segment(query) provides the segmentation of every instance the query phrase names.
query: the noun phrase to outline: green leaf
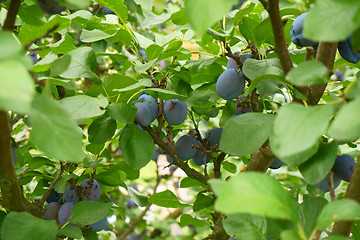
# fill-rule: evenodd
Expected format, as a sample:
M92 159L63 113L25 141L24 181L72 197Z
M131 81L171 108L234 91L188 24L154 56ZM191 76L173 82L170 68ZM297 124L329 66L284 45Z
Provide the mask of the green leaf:
M296 222L298 221L298 214L296 205L290 194L286 192L280 183L275 179L267 175L261 173L251 172L246 172L246 173L235 176L223 184L223 187L215 202L215 208L216 210L226 214L245 213L264 216L272 218L287 219ZM210 185L213 186L212 181L210 181Z
M247 240L260 239L264 239L266 232L267 228L266 221L265 217L247 214L232 214L227 216L227 218L223 220L223 226L225 230L229 235L233 236L237 239Z
M24 4L25 5L21 5L21 6L18 13L20 17L24 22L29 24L32 25L43 25L44 23L43 19L42 18L44 17L44 13L40 8L38 4L30 5L32 6L27 6Z
M186 214L182 214L180 218L180 223L178 224L182 227L184 227L188 225L191 225L199 227L204 227L206 225L206 221L198 219L199 218L194 218L190 215Z
M247 39L254 42L256 45L258 44L256 39L255 36L255 30L256 28L259 24L259 22L253 18L247 17L243 17L240 22L239 25L239 29L242 35Z
M90 124L88 131L89 136L89 140L91 143L100 144L104 143L112 138L116 130L117 125L115 120L112 119L108 116L104 116L97 119Z
M149 202L158 206L170 208L176 208L183 207L183 204L181 204L175 194L169 190L165 190L165 191L154 194L153 195L149 197Z
M94 201L80 201L75 204L71 212L71 214L69 218L69 222L76 224L83 225L89 225L99 221L105 217L111 209L112 203L105 203Z
M329 81L328 74L328 69L323 63L315 61L306 61L293 68L292 68L286 76L286 80L290 82L296 86L300 86L301 87L311 85L318 85L325 84Z
M333 202L328 203L322 210L317 220L317 225L316 225L318 230L325 230L332 222L339 221L349 221L354 220L360 218L360 205L355 200L349 199L340 199L342 200L337 200Z
M219 1L197 0L185 0L185 11L188 21L192 27L197 32L201 35L206 32L206 30L218 20L220 19L230 11L232 6L233 5L237 4L238 0L225 0Z
M220 150L226 153L234 155L241 156L254 153L266 140L271 135L274 116L269 114L255 113L247 113L229 119L226 123L223 130L219 146ZM248 137L250 136L257 136L255 137Z
M137 110L136 106L132 105L134 104L118 103L113 103L108 106L108 108L109 116L113 119L120 122L129 123L129 124L134 122Z
M106 107L108 103L107 99L103 97L101 98L95 98L85 95L76 95L78 96L73 96L64 98L59 101L62 106L63 107L67 110L74 119L78 119L94 117L97 116L102 115L105 111L101 109Z
M2 53L0 56L0 61L7 60L15 59L20 60L25 58L24 53L23 47L19 44L18 40L12 32L8 31L3 31L1 32L0 33L0 52Z
M116 14L121 20L124 25L127 21L128 17L128 10L126 6L124 4L124 0L96 0L96 2L114 11Z
M46 220L34 217L30 213L26 212L17 212L13 211L8 214L5 218L3 222L1 230L1 234L2 240L44 240L55 239L57 231L57 226L56 221L51 220L51 221Z
M345 104L340 109L337 113L335 119L332 121L328 131L328 134L333 138L339 141L351 141L360 136L360 132L359 123L360 114L358 110L360 107L360 99L358 98L353 101Z
M90 30L83 29L80 36L80 40L83 42L89 43L90 42L95 42L101 40L106 39L115 35L115 33L113 34L109 34L100 30L96 29Z
M139 192L134 189L130 187L127 188L129 195L134 202L139 206L141 207L145 207L149 204L147 196L139 193Z
M190 177L186 177L182 179L180 183L180 188L197 187L199 187L206 188L206 185L198 181L197 180Z
M22 63L15 60L11 60L7 61L0 61L0 80L1 84L0 91L0 108L7 110L11 110L17 112L24 113L28 113L31 107L31 102L33 98L34 92L34 83L27 69L23 65Z
M59 15L54 15L54 17L49 21L43 25L41 26L37 25L33 25L26 23L20 28L19 34L18 36L20 41L22 45L25 45L38 38L44 35L51 29L57 25L59 25L54 32L57 32L65 28L66 28L70 27L71 23L69 19L62 17Z
M275 68L281 69L280 61L276 58L275 58L260 60L250 59L249 57L244 63L242 70L245 76L249 78L250 80L254 80L255 78L269 72L266 71L267 69L277 67Z
M122 171L111 169L112 170L108 170L95 175L95 179L99 182L105 185L110 186L116 186L123 185L123 180L125 180L125 175Z
M37 72L42 72L46 71L50 69L52 64L58 57L57 55L51 52L49 54L44 57L44 58L39 61L34 65L31 68L32 71Z
M360 24L355 18L357 15L360 8L360 2L356 1L348 0L328 0L326 1L316 1L315 5L309 12L305 19L304 24L303 34L306 38L317 41L331 42L335 42L345 40L354 30L360 26ZM341 19L341 24L339 24L339 19Z
M73 226L66 226L65 228L61 228L58 230L58 234L66 236L73 238L80 239L82 238L82 233L80 228Z
M151 159L153 155L154 149L155 147L152 139L149 134L141 130L134 124L129 124L124 127L119 139L120 149L122 150L123 156L126 162L132 167L136 169L140 169L146 165Z
M304 200L299 207L299 216L300 222L304 230L307 237L309 238L316 226L316 220L317 220L320 213L323 208L328 202L325 198L319 197L314 197L316 198L312 198Z
M31 141L42 151L47 155L58 160L65 161L76 162L81 161L83 157L82 144L82 134L76 123L71 118L65 109L63 109L59 103L54 100L38 94L34 99L31 109L30 114L32 126L32 129L30 137Z
M229 172L235 174L237 170L237 166L234 164L227 161L223 161L221 164L222 167Z
M163 48L155 44L151 44L153 45L148 46L145 51L145 53L146 57L150 60L155 59L159 57L163 50Z
M292 167L295 167L308 159L304 158L292 158L292 156L309 152L313 154L315 149L316 151L320 138L327 128L329 123L329 120L333 113L333 106L329 105L320 105L316 107L311 106L307 107L299 104L289 104L282 107L276 116L273 126L273 134L270 139L271 148L276 156L288 165ZM306 156L310 157L311 155Z
M81 47L73 50L62 56L53 63L51 70L53 76L60 76L64 78L74 79L81 78L88 78L92 80L97 83L100 83L100 79L94 72L97 65L95 53L91 47Z
M321 143L317 153L304 163L299 166L299 169L304 178L307 183L314 185L318 183L325 178L332 168L334 164L337 153L338 145L334 142L329 144Z
M194 212L199 211L205 208L212 206L213 200L214 199L210 197L205 195L201 192L199 192L197 196L193 206L193 210Z

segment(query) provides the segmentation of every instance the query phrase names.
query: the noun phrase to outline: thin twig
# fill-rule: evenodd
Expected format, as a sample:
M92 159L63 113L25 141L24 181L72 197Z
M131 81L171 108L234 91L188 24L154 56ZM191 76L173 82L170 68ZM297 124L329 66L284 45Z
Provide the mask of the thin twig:
M5 21L3 26L3 30L12 30L14 29L15 19L16 21L16 16L18 12L21 2L21 0L12 0L9 7Z
M70 164L71 163L62 164L64 163L60 162L60 169L57 176L56 177L51 183L49 187L43 196L40 201L40 205L42 205L44 203L51 193L51 192L55 185L62 177L62 175L64 171Z
M56 25L49 29L46 33L39 37L31 41L24 46L24 49L27 51L30 47L31 45L44 38L49 36L49 34L55 31L60 25L61 24L56 24Z

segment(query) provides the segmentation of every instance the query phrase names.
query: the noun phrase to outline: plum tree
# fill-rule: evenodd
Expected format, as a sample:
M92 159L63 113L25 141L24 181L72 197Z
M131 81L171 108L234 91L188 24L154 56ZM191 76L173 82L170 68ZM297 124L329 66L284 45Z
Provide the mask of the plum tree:
M72 186L70 185L68 186L67 186L64 192L63 197L64 202L75 202L78 198L78 194L76 193L76 189L72 189Z
M45 206L44 213L44 218L47 220L54 220L58 219L58 215L60 207L60 205L56 202L50 202Z
M91 187L89 193L87 200L94 201L98 201L100 199L101 193L101 188L98 182L94 179ZM89 186L90 179L86 179L81 183L81 187L85 189L87 189Z
M190 135L182 135L177 141L175 145L175 148L177 153L182 160L186 160L190 159L194 157L197 151L198 150L191 147L194 145L199 145L200 143Z
M340 55L347 61L351 63L357 63L360 59L360 53L358 52L353 51L352 45L351 42L352 35L351 35L344 41L342 41L338 43L338 50Z
M107 218L105 215L105 217L97 222L94 223L90 225L89 226L91 230L97 232L105 229L107 225Z
M313 46L317 44L317 42L304 38L302 32L304 24L305 18L308 13L306 12L297 17L294 21L291 27L290 31L291 41L296 45L302 47L309 46Z
M342 154L344 155L337 156L333 167L335 174L343 180L349 182L351 178L356 165L354 158L347 154Z
M58 14L65 10L66 8L63 6L59 4L57 0L37 0L38 3L41 9L45 12L49 14Z
M70 216L72 210L74 206L74 203L70 202L66 202L68 203L64 203L60 208L58 214L58 219L61 226L63 226L68 220ZM73 225L73 224L69 223L68 226Z
M164 102L163 111L165 119L169 124L174 125L178 125L182 123L183 123L186 118L187 114L187 103L178 99L171 99Z
M231 100L236 98L240 95L243 90L245 86L245 81L242 72L238 72L234 69L227 69L221 74L217 80L216 85L216 91L220 97L221 97L226 100Z

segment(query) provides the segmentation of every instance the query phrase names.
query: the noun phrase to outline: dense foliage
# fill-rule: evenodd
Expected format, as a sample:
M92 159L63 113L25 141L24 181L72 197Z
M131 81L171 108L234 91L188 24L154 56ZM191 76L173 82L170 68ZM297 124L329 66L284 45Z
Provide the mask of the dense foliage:
M206 239L223 240L232 239L251 240L360 239L360 169L358 165L360 129L360 62L360 2L351 0L239 0L27 0L0 0L0 162L0 240L25 239Z

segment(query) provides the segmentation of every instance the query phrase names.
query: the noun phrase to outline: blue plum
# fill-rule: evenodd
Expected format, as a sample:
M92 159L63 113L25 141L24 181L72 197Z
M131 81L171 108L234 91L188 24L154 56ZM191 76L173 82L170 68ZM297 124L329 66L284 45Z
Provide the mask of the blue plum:
M45 206L44 213L44 218L47 220L56 220L58 218L59 208L60 210L60 205L56 202L51 202Z
M338 81L344 81L344 75L340 69L336 69L334 73L335 76Z
M101 8L103 8L103 12L106 14L115 14L115 12L108 8L104 6Z
M50 203L53 202L57 202L61 199L62 195L62 194L57 192L53 189L52 189L50 194L46 200L46 202Z
M146 127L150 125L153 120L152 118L152 114L150 108L147 106L145 102L138 102L134 105L137 107L136 117L135 118L135 122L140 124L142 127Z
M159 147L155 147L154 152L152 158L153 161L157 161L158 158L160 154L163 154L163 152Z
M216 91L220 97L221 97L226 100L229 100L237 98L241 93L243 90L245 86L245 81L242 72L237 72L236 70L232 69L227 69L220 75L216 83Z
M217 145L218 148L220 141L223 129L224 128L214 128L210 130L208 134L208 142L210 146L214 146Z
M227 69L233 69L237 71L240 70L236 62L233 58L229 58L228 62L227 63Z
M127 199L126 202L126 208L130 208L135 207L138 205L131 199Z
M272 169L277 169L281 167L281 165L282 167L284 163L279 159L277 158L275 158L271 164L269 168Z
M335 172L335 174L343 180L349 183L356 165L354 158L349 155L345 154L342 155L336 157L335 163L333 167L333 169Z
M174 125L178 125L182 123L183 123L186 118L187 114L187 106L185 102L178 99L173 99L165 101L163 108L163 111L165 119L169 124Z
M65 10L66 9L65 7L60 5L57 0L37 0L38 4L43 11L49 14L58 14Z
M104 218L99 221L94 223L90 225L89 226L91 230L97 232L105 229L107 225L107 217L105 216Z
M250 54L239 55L240 62L244 64L245 60L249 58L254 58L253 54L252 53L248 53Z
M78 196L74 188L73 190L70 184L69 186L67 186L64 192L63 197L64 202L75 202L78 198Z
M30 52L29 55L33 63L33 64L37 63L37 59L38 55L36 51L34 50Z
M327 181L327 177L324 178L324 179L317 184L315 186L323 190L324 192L328 192L329 190L329 186ZM338 187L340 185L341 181L341 179L335 174L333 174L334 189Z
M172 165L173 161L172 157L168 154L166 154L166 159L170 165L171 163Z
M197 149L193 149L192 146L193 145L199 145L200 143L195 139L191 136L187 135L182 135L177 141L175 145L175 148L177 153L182 160L188 160L194 157L197 151Z
M354 52L352 49L351 38L351 34L346 40L338 43L338 50L342 58L351 63L357 63L360 59L360 53L358 52Z
M138 100L143 101L144 104L150 109L151 113L151 118L153 122L156 118L157 118L159 110L157 101L150 95L146 93L142 93Z
M210 160L210 158L207 154L206 156L201 152L202 151L198 149L195 155L192 159L192 160L196 165L200 166L205 164L205 160L207 164Z
M74 203L70 202L66 203L64 203L60 208L58 214L58 219L61 226L62 226L67 222L69 218L73 207L74 207ZM68 226L72 225L74 224L68 224Z
M16 165L17 161L17 156L16 147L15 149L14 145L12 145L12 152L14 165Z
M301 47L312 46L316 45L318 43L311 40L307 39L303 37L302 32L304 24L304 21L307 14L307 12L306 12L297 17L292 24L290 32L291 40L294 44Z
M93 183L90 189L90 190L87 201L88 200L93 201L98 201L100 199L101 193L101 188L98 182L97 182L94 178ZM81 187L84 188L84 189L89 187L89 183L90 179L86 179L81 183Z

